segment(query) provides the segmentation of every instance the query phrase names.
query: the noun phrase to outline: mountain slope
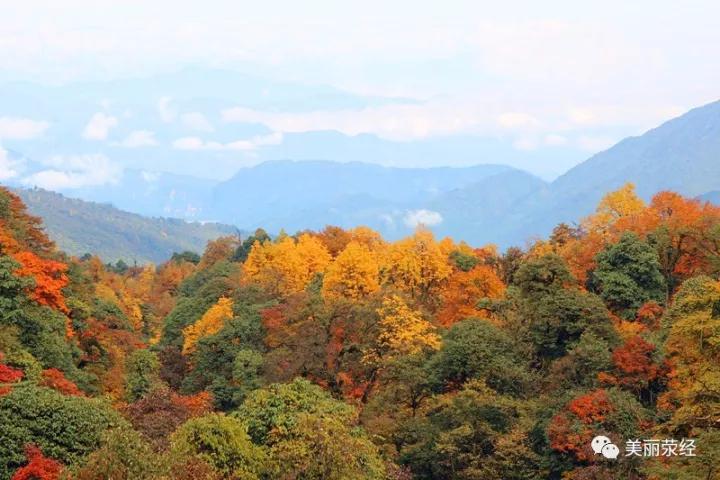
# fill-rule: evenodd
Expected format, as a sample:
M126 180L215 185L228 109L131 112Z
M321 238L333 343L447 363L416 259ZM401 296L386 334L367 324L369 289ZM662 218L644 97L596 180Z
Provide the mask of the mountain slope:
M173 252L187 250L202 252L208 240L221 236L239 233L234 227L215 223L200 223L168 218L149 218L119 210L109 205L83 201L66 197L60 194L39 189L15 189L32 214L42 218L47 232L62 250L74 255L89 253L97 254L105 261L115 261L121 258L128 263L159 262L169 259Z
M715 191L709 192L698 197L701 201L706 201L712 203L716 205L720 205L720 190Z
M546 236L554 226L561 222L572 223L591 213L602 196L628 182L634 183L640 196L648 201L655 193L665 190L671 190L692 197L720 188L720 102L716 102L695 109L639 136L625 139L609 149L597 154L570 170L550 184L549 188L540 195L526 197L513 207L515 223L507 237L518 244L533 235Z

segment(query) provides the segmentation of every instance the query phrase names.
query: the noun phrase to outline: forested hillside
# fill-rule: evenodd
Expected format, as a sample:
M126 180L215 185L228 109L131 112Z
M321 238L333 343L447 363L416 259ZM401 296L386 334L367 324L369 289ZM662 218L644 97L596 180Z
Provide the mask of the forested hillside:
M222 236L239 233L236 228L218 223L189 222L181 219L142 216L120 210L108 204L95 203L66 197L60 194L40 189L18 189L18 193L32 214L41 217L48 234L67 253L78 256L88 253L97 255L107 262L122 260L127 264L153 262L158 263L169 259L173 252L186 250L202 252L207 242Z
M644 202L630 184L606 195L578 228L558 224L551 236L522 250L469 245L457 239L437 239L425 228L392 243L364 226L349 230L333 227L270 238L261 229L241 243L235 235L210 241L201 257L181 252L162 265L109 271L97 257L72 259L56 249L16 195L0 188L0 441L0 479L309 479L466 480L717 479L720 455L720 208L665 191ZM622 448L629 439L695 439L697 456L603 458L592 451L591 439L602 434Z

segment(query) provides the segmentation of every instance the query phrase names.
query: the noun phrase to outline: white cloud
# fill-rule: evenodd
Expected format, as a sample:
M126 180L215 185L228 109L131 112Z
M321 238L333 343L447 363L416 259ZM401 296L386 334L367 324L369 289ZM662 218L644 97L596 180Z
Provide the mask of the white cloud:
M512 112L507 112L498 116L497 120L499 125L504 128L511 129L532 128L540 125L540 121L536 118L528 113Z
M158 112L162 121L166 123L170 123L174 121L177 117L177 112L175 108L171 105L171 98L166 96L167 97L162 97L158 100L157 107Z
M493 118L488 116L482 105L474 104L438 101L419 104L392 104L355 110L321 110L297 113L267 112L238 107L227 109L222 112L222 117L225 122L260 123L277 132L296 133L312 131L333 130L352 136L365 133L371 133L386 139L403 141L426 138L434 135L439 136L497 129L494 125Z
M103 140L107 139L110 130L118 125L118 121L115 117L107 115L101 111L93 115L86 126L82 134L83 138L90 140Z
M263 146L276 145L282 143L283 139L282 133L276 132L266 135L262 135L253 137L247 140L239 140L227 143L223 143L212 141L205 141L197 137L185 137L177 139L173 143L173 148L180 150L213 150L218 151L222 150L247 151L251 151Z
M8 152L0 146L0 181L10 180L19 176L24 166L24 160L15 158L11 158Z
M423 209L413 210L407 212L403 219L404 224L412 229L422 225L429 227L438 225L443 222L443 217L439 212Z
M113 142L112 145L127 148L135 148L157 146L158 142L155 138L155 133L147 130L137 130L131 132L125 139L120 142Z
M28 186L36 186L50 190L74 189L83 187L98 186L117 183L122 175L122 168L104 155L100 154L88 155L62 156L52 157L43 163L50 168L35 173L22 179L22 183Z
M49 127L49 123L44 121L38 121L25 118L11 117L0 117L0 139L11 140L26 140L36 138L42 135Z
M180 120L183 125L188 128L196 131L205 132L210 132L214 131L214 128L207 118L202 113L198 112L192 112L188 113L185 113L180 116Z

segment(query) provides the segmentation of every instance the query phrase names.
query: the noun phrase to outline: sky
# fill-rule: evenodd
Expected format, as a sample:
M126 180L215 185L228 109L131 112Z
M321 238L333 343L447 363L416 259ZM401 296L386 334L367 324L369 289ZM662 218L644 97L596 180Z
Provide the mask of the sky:
M387 101L331 108L323 104L298 109L281 103L261 107L230 102L211 112L175 112L193 133L166 139L140 122L116 139L109 133L123 125L123 112L96 108L77 130L78 138L92 146L63 154L102 155L112 161L134 163L129 154L116 161L108 151L114 147L147 148L165 145L173 151L223 151L221 174L267 157L253 152L276 151L289 135L333 130L349 136L368 134L393 143L414 143L457 138L502 138L516 154L493 163L510 163L549 179L627 136L639 134L691 108L719 99L720 78L720 3L715 0L657 1L429 1L242 1L122 0L26 0L4 3L0 17L0 83L21 80L56 86L151 76L190 67L218 69L246 73L269 81L332 87L364 99L383 98ZM33 142L63 120L41 111L5 112L0 104L0 143ZM216 125L261 124L265 130L221 139L212 137ZM193 170L166 160L147 160L152 168L189 172ZM172 98L147 99L162 117ZM49 157L41 161L58 162L28 143L26 150ZM466 164L469 160L439 159L435 163ZM228 152L238 152L230 161Z

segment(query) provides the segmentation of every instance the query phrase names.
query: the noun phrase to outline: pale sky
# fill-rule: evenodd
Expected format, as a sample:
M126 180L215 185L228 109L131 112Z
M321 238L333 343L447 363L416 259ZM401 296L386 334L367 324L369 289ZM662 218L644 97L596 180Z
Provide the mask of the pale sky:
M332 129L351 135L367 132L392 141L414 141L454 135L512 135L514 148L525 151L568 145L592 155L626 136L640 133L684 111L720 98L720 4L717 0L549 1L320 1L42 0L0 1L0 80L29 80L51 84L145 76L195 66L236 70L279 81L331 86L360 95L409 98L417 101L354 110L303 112L253 110L241 105L229 105L219 113L224 121L260 122L276 135ZM149 142L152 133L140 129L133 140ZM29 118L36 122L48 122L43 118Z

